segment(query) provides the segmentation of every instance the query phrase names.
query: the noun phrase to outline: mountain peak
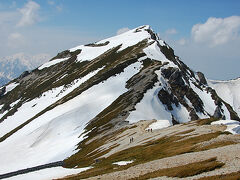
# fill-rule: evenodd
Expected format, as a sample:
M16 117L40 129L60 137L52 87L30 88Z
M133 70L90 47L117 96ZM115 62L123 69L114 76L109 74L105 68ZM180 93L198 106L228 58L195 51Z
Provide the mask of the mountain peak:
M49 163L55 161L64 161L64 166L69 167L82 166L83 161L88 166L93 166L95 162L109 151L119 148L115 144L105 147L105 143L112 141L112 135L121 133L143 120L148 121L157 120L159 128L164 128L177 124L205 118L218 118L239 120L238 115L231 106L220 98L214 89L208 86L203 74L194 72L175 55L173 49L159 39L149 26L141 26L125 33L93 43L72 48L59 53L48 62L34 70L19 77L0 89L0 152L7 152L5 156L0 156L0 173L5 173ZM27 161L29 163L21 163Z
M135 45L143 41L144 40L148 42L146 43L152 43L157 40L158 40L161 45L166 45L163 41L158 38L157 34L156 34L151 30L149 25L144 25L128 31L119 35L112 37L93 43L85 45L82 45L69 49L70 52L73 52L77 50L81 51L77 58L79 62L86 61L93 59L97 57L101 54L106 52L111 49L118 46L121 46L118 51L121 51L127 48Z

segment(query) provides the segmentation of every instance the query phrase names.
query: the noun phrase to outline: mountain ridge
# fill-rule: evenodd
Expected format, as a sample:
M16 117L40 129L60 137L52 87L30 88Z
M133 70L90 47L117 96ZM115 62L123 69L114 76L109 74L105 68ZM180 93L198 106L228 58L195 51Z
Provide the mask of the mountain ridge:
M214 89L208 86L206 79L202 73L193 71L176 56L173 49L157 36L149 26L141 26L122 34L94 43L86 45L82 45L62 52L48 62L40 66L29 73L12 81L1 89L0 104L1 109L0 120L0 148L2 152L8 152L9 155L1 159L4 165L8 163L8 168L1 167L1 172L12 171L60 160L64 160L67 168L90 166L108 150L100 150L104 144L108 142L111 137L122 132L141 120L167 120L169 126L205 118L221 118L239 120L239 116L230 105L219 97ZM19 162L28 161L24 165L14 162L13 158L17 158ZM34 156L41 156L40 160Z

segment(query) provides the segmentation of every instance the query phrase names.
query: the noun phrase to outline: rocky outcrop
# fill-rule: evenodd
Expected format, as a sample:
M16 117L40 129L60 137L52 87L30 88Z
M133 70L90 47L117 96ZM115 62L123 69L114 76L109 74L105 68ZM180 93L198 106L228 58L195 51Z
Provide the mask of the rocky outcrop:
M203 73L201 72L197 72L198 77L201 84L206 85L207 85L207 82L205 77Z
M91 43L84 46L95 47L99 47L108 45L108 44L111 42L107 41L103 43Z
M61 52L56 55L58 56L53 57L50 61L57 59L68 58L72 58L70 57L76 56L81 53L81 49L78 49L78 50L71 52L69 51L71 50L66 50Z
M163 89L161 89L158 94L158 96L162 103L166 105L169 111L170 109L170 111L173 110L172 104L175 104L177 107L179 104L177 99L173 94L169 94L169 92Z
M3 96L6 91L6 87L5 86L1 88L0 91L0 97Z
M219 106L217 107L216 108L213 115L214 118L221 118L222 117L221 108Z
M25 77L30 74L29 71L24 71L19 77L18 79L21 79Z

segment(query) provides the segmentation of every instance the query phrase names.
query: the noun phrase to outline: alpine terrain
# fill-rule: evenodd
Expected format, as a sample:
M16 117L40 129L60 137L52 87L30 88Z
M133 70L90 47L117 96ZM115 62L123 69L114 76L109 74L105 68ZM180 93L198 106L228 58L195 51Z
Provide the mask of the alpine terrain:
M239 79L225 82L220 82L206 79L203 73L193 71L176 56L173 49L165 42L159 38L147 24L119 35L93 43L80 46L61 52L44 64L33 70L23 74L0 88L0 178L21 179L50 179L55 178L74 179L148 179L158 177L169 179L176 177L191 179L227 177L239 177L240 166L239 157L240 139L239 134L240 100L239 91L240 83Z

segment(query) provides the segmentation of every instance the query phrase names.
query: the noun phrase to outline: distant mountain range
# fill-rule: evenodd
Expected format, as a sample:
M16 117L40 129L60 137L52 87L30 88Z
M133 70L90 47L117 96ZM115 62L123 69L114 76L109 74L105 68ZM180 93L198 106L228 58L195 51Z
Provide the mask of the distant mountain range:
M30 55L22 53L18 53L11 56L0 58L0 86L1 86L12 80L17 77L22 73L27 70L31 70L46 62L50 59L50 56L47 54Z

